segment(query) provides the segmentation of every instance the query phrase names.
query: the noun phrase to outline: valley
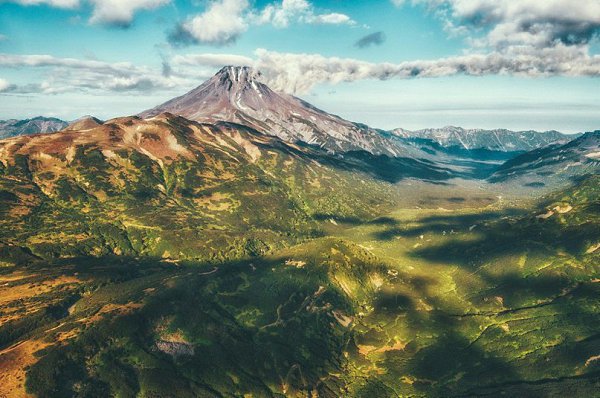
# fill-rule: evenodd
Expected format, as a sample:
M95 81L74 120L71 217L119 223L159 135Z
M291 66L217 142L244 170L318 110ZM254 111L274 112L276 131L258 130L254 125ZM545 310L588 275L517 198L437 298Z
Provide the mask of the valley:
M315 217L320 236L266 254L217 262L128 255L76 256L48 261L23 251L2 268L3 325L0 330L4 359L10 359L13 371L29 365L26 381L22 374L3 387L44 396L97 396L111 393L121 396L357 396L476 396L527 391L530 396L552 396L567 388L587 396L597 390L598 301L600 269L595 244L599 242L598 179L591 179L572 192L546 199L543 206L529 201L513 201L510 206L489 195L473 199L467 189L464 200L456 199L461 189L433 188L427 202L416 200L408 206L365 218L328 214ZM572 209L541 219L546 209ZM31 346L28 356L11 354Z

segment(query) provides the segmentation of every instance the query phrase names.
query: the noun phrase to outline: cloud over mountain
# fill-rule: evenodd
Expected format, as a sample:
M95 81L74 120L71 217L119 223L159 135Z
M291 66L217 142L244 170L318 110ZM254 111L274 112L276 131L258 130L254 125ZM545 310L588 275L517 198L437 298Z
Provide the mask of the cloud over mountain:
M432 60L418 60L399 63L373 63L350 58L326 57L316 54L281 53L260 49L255 52L255 58L251 64L263 73L263 77L274 89L290 93L305 93L311 90L315 85L323 83L334 84L369 79L378 79L382 80L393 79L431 78L458 75L515 75L531 77L556 76L600 76L600 56L591 56L579 47L561 44L553 47L521 52L517 49L507 52L476 53ZM188 66L195 65L206 65L204 61L209 61L213 65L227 65L224 61L233 55L214 55L206 60L197 55L177 57L177 64Z

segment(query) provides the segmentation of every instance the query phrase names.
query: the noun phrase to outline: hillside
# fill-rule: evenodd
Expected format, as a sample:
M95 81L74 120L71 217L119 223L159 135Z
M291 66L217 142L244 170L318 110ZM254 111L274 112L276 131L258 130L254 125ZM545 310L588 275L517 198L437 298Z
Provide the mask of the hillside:
M543 187L547 185L551 187L568 184L575 179L581 176L597 174L600 168L600 131L587 133L576 139L564 145L555 145L525 153L506 162L493 173L489 179L493 183L515 183L527 186L534 186Z
M14 245L27 247L33 254L45 258L68 255L140 254L171 258L223 258L263 251L318 234L311 217L317 214L337 214L341 216L366 217L394 202L400 196L390 183L409 178L445 180L451 177L447 171L408 159L381 159L367 153L350 153L341 159L317 148L293 145L244 127L227 124L207 125L166 114L151 119L127 118L114 119L91 129L0 140L0 187L4 228L0 233L0 238Z
M99 126L103 124L103 121L92 116L87 115L80 118L70 123L65 129L68 130L74 130L74 131L91 129Z

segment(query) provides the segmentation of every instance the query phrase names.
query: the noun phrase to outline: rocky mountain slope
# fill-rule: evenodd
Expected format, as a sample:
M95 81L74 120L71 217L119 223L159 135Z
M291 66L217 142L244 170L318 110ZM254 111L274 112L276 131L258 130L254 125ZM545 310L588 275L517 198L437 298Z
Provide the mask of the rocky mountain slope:
M586 175L596 174L600 173L600 131L587 133L564 145L554 145L529 152L521 155L504 163L489 179L493 182L517 182L525 185L542 187L546 185L553 186L560 184L570 183L575 177Z
M15 136L59 131L67 127L68 123L62 120L56 118L36 117L36 118L21 120L12 119L10 120L0 121L0 139Z
M301 142L321 147L333 152L345 152L353 150L364 150L376 154L385 154L391 156L423 156L421 152L396 140L391 135L364 125L347 121L339 117L325 112L296 97L274 91L260 81L260 75L250 67L229 67L222 69L212 78L188 93L144 112L139 115L144 118L152 117L163 112L168 112L193 120L203 122L228 121L245 125L270 135L276 136L288 142Z
M466 129L458 127L449 126L443 128L412 131L401 129L392 130L392 133L398 137L407 138L429 139L437 143L446 148L451 148L453 147L470 151L481 149L504 152L525 152L544 147L553 144L565 144L580 135L567 135L554 131L539 132L535 131L512 131L504 129L487 130L481 129Z

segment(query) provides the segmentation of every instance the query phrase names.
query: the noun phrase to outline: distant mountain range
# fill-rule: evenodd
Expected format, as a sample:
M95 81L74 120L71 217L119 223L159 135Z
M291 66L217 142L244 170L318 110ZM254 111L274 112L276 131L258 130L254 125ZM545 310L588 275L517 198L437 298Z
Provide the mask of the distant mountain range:
M412 131L400 128L390 131L375 129L363 124L351 122L323 111L296 97L274 91L260 81L260 74L251 68L230 66L222 69L212 78L190 92L141 113L139 117L148 118L167 112L195 121L210 123L225 121L245 125L288 142L301 142L321 147L336 153L364 150L377 155L381 154L393 157L427 158L438 149L447 154L479 158L495 158L506 159L514 157L514 152L522 153L552 144L564 144L576 137L553 131L548 132L470 129L450 127ZM89 115L70 123L61 120L41 117L19 121L11 120L0 123L0 138L29 134L53 132L66 128L80 131L103 123Z
M471 151L481 149L504 152L522 152L529 151L553 144L564 144L578 137L580 135L568 135L555 131L538 132L536 131L513 131L505 129L483 130L485 129L466 129L459 127L450 126L442 128L411 131L399 128L391 131L397 136L404 138L428 139L446 148L454 148Z
M0 139L2 139L14 136L42 133L47 133L59 131L68 126L68 122L55 118L40 117L30 119L20 120L13 119L2 121L0 121Z

